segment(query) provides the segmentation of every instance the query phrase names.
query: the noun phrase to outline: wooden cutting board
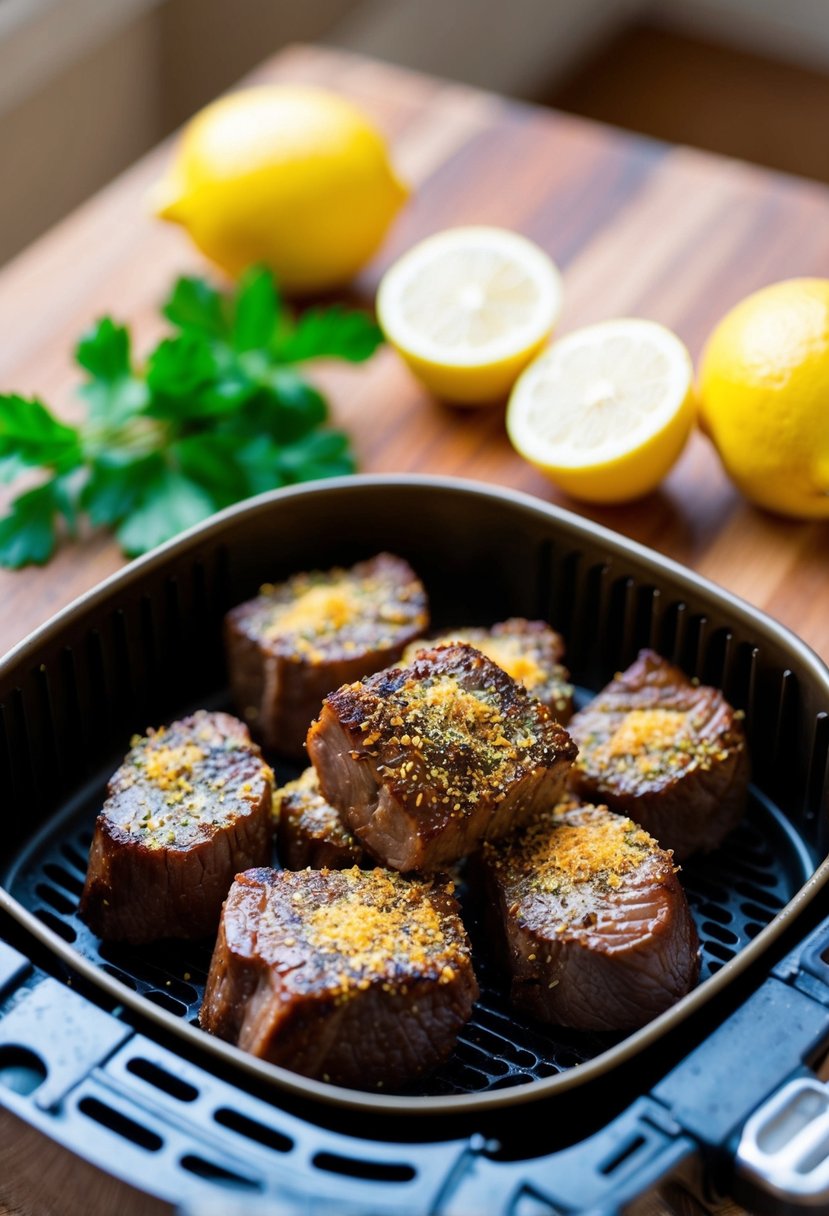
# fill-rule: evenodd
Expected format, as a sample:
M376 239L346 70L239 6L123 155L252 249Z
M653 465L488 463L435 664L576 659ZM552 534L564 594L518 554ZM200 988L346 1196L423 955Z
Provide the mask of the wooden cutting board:
M580 120L323 48L297 47L282 53L254 74L256 79L317 82L359 101L389 135L398 168L415 190L380 255L355 285L355 296L370 303L384 267L418 238L452 224L500 224L522 231L549 251L564 271L566 298L559 331L622 314L655 318L677 331L696 357L711 326L740 296L775 279L799 275L829 275L829 188L694 151L653 142ZM335 421L353 431L361 469L372 472L417 471L458 475L517 488L569 507L685 563L782 620L829 660L829 527L778 520L752 509L731 489L707 440L697 434L659 493L627 507L586 510L568 502L513 452L505 436L502 410L458 411L440 405L419 388L390 349L362 368L321 368L317 376L331 396ZM0 389L37 394L70 413L76 375L69 356L76 338L93 319L108 312L132 325L140 353L160 334L157 306L175 275L207 270L182 233L149 218L144 195L171 155L166 145L155 151L44 237L0 274ZM0 574L0 652L123 563L114 543L99 533L65 547L47 568Z

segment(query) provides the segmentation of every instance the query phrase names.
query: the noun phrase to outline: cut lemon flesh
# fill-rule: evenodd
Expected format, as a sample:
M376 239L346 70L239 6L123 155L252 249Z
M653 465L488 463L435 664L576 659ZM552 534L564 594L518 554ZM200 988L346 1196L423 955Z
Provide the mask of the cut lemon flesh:
M401 257L384 276L377 295L378 320L386 336L417 375L437 396L467 404L490 402L504 397L520 372L548 339L560 311L562 291L560 274L551 259L536 244L511 231L486 226L451 229L424 240Z
M507 412L507 430L515 449L573 497L594 502L620 502L643 496L657 487L681 453L694 422L695 412L692 390L693 365L686 347L673 333L657 323L639 319L620 319L586 327L559 340L525 370L513 389Z

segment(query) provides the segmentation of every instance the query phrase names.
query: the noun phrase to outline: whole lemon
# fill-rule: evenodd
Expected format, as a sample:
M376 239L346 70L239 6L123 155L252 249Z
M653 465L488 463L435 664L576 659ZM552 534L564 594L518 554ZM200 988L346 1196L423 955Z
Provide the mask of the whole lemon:
M798 518L829 518L829 279L805 278L782 281L748 296L722 319L708 339L700 364L700 421L715 445L730 477L749 500L774 512Z
M384 137L356 107L335 94L317 88L277 85L238 91L206 107L187 124L169 177L157 185L153 200L157 215L182 225L202 252L233 276L255 262L269 266L286 292L299 294L337 287L350 279L374 254L408 192L392 170Z

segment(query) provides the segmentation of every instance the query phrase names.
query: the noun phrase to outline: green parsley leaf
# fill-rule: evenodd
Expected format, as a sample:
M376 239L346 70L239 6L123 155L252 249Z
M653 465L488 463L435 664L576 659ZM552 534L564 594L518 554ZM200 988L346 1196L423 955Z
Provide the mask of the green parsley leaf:
M269 389L262 391L251 403L247 410L238 416L237 424L249 431L265 432L282 444L291 444L328 421L328 406L326 400L316 388L299 377L292 369L280 368L271 376Z
M235 459L246 479L249 496L280 487L286 483L279 466L279 460L283 448L266 435L261 434L238 446L235 450Z
M351 473L355 471L355 461L349 450L349 439L344 433L335 431L313 433L302 440L281 449L277 466L286 484L291 484Z
M270 380L271 387L280 405L296 415L303 414L308 422L308 429L316 428L328 419L329 411L326 399L313 385L299 376L292 368L281 367L276 369Z
M81 493L80 505L88 514L94 526L113 526L119 524L136 509L143 500L147 484L152 483L164 471L164 464L160 455L155 453L132 462L127 461L121 462L100 459L93 462L88 480Z
M229 327L224 299L219 291L202 279L195 277L181 277L177 281L162 310L165 317L178 329L202 332L209 337L221 339L229 337Z
M148 404L150 396L145 382L136 377L125 377L114 381L92 380L79 387L78 392L87 404L89 420L99 426L87 433L88 449L94 451L101 446L105 448L114 441L117 429L125 425L128 420L144 412Z
M249 377L244 369L230 361L228 352L212 343L200 331L184 331L176 337L162 341L150 356L146 382L152 396L145 411L152 416L180 422L234 413L242 403L258 391L258 384Z
M354 362L362 362L369 358L383 342L382 332L377 324L362 312L345 310L342 306L335 305L324 309L311 309L304 313L292 331L280 340L274 353L280 362L296 363L313 358L336 358Z
M161 544L184 530L206 518L216 510L216 504L200 486L180 473L168 468L163 468L143 485L138 502L118 529L117 535L124 552L129 556L138 556Z
M253 267L243 275L236 295L232 336L233 348L239 352L266 350L274 338L281 307L280 301L273 278L267 270L261 267Z
M130 338L126 328L115 324L111 318L105 317L97 322L79 341L76 347L75 356L78 364L96 378L110 383L131 374L130 351Z
M218 507L224 507L249 496L251 492L244 469L240 466L225 435L205 434L187 436L171 446L169 450L170 458L183 474L206 491Z
M220 372L215 381L202 387L199 391L197 401L192 412L203 416L232 415L247 401L256 396L259 391L259 384L250 378L242 367L231 366L227 370Z
M77 505L79 482L77 475L74 471L54 478L50 483L56 512L62 516L70 536L76 536L77 514Z
M13 503L10 513L0 520L0 563L8 568L17 569L28 564L45 564L53 554L56 542L55 529L56 516L70 510L65 488L61 486L59 477L19 496Z
M0 459L14 458L27 467L41 466L66 471L79 465L83 458L78 430L57 420L38 399L29 400L13 394L0 396Z
M148 397L146 385L134 375L131 364L130 336L126 328L115 324L111 318L102 318L81 339L76 347L75 356L79 365L89 372L91 377L78 391L87 404L90 419L101 424L106 429L100 438L106 446L111 428L118 427L145 408Z
M186 331L175 337L163 340L156 348L148 361L146 380L151 393L163 399L190 398L204 386L210 384L218 372L218 360L209 339L198 331Z

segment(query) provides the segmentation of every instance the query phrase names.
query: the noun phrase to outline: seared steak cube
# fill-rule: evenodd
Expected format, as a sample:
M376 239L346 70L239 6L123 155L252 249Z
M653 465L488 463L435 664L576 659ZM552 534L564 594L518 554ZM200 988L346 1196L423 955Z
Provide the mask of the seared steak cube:
M277 818L277 852L280 863L287 869L341 869L363 864L366 860L366 854L343 822L338 812L321 795L316 771L311 766L297 780L287 784L276 793L274 807Z
M225 619L225 639L232 690L237 707L266 746L294 759L304 757L304 739L325 695L334 688L394 663L408 643L423 633L429 622L427 597L422 585L406 562L386 553L350 568L298 574L278 586L265 586L256 598L233 609Z
M454 642L468 643L492 660L547 707L560 724L566 724L573 711L573 688L569 681L569 674L561 662L565 650L562 636L541 621L512 618L487 628L467 627L446 633L427 643L412 643L404 653L402 662L407 665L424 646L433 647Z
M504 942L515 1005L544 1021L578 1029L627 1030L639 1027L670 1007L695 985L699 967L697 934L670 853L662 850L648 834L629 819L599 808L571 802L542 815L523 833L496 847L486 845L481 860L491 901L491 916Z
M698 851L711 851L736 826L744 813L749 775L749 764L744 731L738 716L718 690L691 682L683 672L650 650L643 650L630 668L616 676L585 709L574 716L569 727L581 750L571 778L575 792L634 819L680 860Z
M341 688L326 698L320 717L308 734L308 750L320 779L320 790L368 852L389 867L400 871L437 869L473 851L484 839L496 839L520 826L558 798L577 751L571 739L546 708L489 659L467 644L458 644L422 651L407 668L388 670Z
M394 872L351 870L296 871L252 870L238 876L226 901L200 1016L201 1026L255 1055L309 1077L360 1089L397 1087L432 1069L449 1055L478 995L468 942L450 882L409 881Z
M108 796L96 823L80 911L97 936L139 944L166 937L199 938L215 932L223 901L238 870L271 860L273 774L243 723L227 714L201 712L132 740L131 750L108 784Z

